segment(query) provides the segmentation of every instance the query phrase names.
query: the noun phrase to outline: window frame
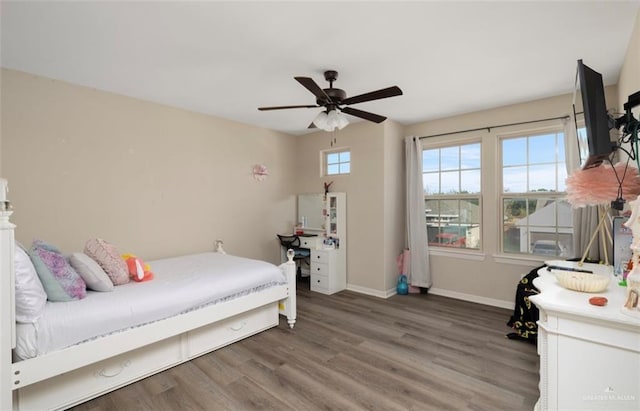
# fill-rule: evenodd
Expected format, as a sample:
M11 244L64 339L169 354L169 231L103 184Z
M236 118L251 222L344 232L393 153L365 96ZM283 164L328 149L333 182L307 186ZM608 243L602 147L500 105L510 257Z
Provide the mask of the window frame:
M352 162L351 148L347 147L342 147L340 148L335 148L321 151L321 176L326 177L346 176L351 174ZM349 153L349 160L344 162L338 161L338 163L333 163L329 164L329 156L332 154L337 154L339 155L343 153ZM329 165L337 164L339 170L341 165L345 164L349 164L349 172L340 172L333 174L329 174Z
M483 186L484 164L484 142L482 136L475 135L467 138L444 141L443 140L431 142L424 140L421 145L422 151L455 147L459 148L468 145L479 145L480 154L479 161L480 189L479 193L433 194L424 193L425 209L425 225L426 223L426 202L430 200L445 201L456 201L472 199L477 200L479 232L478 236L478 248L440 245L428 243L430 253L441 253L445 254L456 253L469 255L483 253L485 232L483 222L484 218L483 199L484 192ZM443 172L439 164L438 174ZM457 168L458 173L465 169Z
M497 221L500 225L497 238L497 252L504 257L512 259L550 259L561 258L566 256L533 254L533 244L528 244L527 252L505 251L505 198L521 199L528 202L535 200L547 199L554 200L557 207L561 200L566 200L566 186L564 191L532 191L509 193L504 191L504 164L503 141L507 139L527 138L551 134L562 134L564 144L564 159L559 158L558 152L560 145L556 143L556 167L555 171L557 180L560 165L564 164L566 173L566 150L567 144L565 131L562 125L554 125L536 128L517 130L496 135L496 156L497 160L495 171L498 183L496 191L496 203ZM564 227L559 220L556 207L555 238L556 243L560 243L559 239L561 233L560 228ZM573 221L571 221L570 227L573 237ZM528 157L525 166L530 166ZM527 242L531 243L531 233ZM531 227L527 222L527 228Z

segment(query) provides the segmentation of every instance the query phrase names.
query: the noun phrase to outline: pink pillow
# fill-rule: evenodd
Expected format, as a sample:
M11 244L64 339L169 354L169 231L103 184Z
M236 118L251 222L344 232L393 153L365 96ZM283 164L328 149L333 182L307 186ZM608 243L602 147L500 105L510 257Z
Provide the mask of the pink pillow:
M97 238L88 240L85 245L84 252L86 254L98 263L106 273L114 285L121 285L129 282L129 276L126 264L122 259L118 251L115 246L102 239Z

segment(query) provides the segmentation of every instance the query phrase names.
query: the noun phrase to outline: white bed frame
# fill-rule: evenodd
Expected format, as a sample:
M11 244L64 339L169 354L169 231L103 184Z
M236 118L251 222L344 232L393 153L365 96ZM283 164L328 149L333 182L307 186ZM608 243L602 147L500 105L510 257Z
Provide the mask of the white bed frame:
M8 220L12 213L8 202L0 202L0 410L28 411L64 409L96 397L279 324L279 314L286 315L289 326L293 328L296 318L296 271L291 252L288 261L280 266L286 276L288 284L279 286L128 330L116 333L31 359L12 362L12 350L16 345L15 326L14 225Z

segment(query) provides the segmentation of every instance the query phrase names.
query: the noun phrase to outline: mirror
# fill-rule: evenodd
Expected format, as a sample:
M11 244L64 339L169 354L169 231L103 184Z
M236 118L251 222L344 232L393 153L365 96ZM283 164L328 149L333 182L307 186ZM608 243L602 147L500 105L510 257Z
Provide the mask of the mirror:
M322 231L323 229L323 201L324 195L320 193L317 194L313 193L308 194L298 194L297 223L301 223L304 217L306 221L305 229L317 230Z

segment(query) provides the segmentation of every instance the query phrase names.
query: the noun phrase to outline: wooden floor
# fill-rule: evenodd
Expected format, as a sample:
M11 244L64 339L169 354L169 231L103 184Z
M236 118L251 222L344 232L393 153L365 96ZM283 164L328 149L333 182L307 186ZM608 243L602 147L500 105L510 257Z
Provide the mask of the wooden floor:
M504 338L510 330L506 325L511 311L432 295L395 296L386 300L346 291L330 296L310 292L302 283L298 295L298 319L294 329L289 329L282 317L279 326L73 408L78 411L137 410L488 410L532 410L538 395L538 359L534 344Z

